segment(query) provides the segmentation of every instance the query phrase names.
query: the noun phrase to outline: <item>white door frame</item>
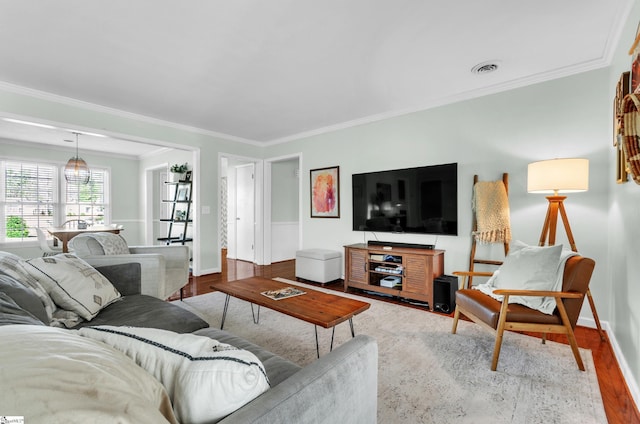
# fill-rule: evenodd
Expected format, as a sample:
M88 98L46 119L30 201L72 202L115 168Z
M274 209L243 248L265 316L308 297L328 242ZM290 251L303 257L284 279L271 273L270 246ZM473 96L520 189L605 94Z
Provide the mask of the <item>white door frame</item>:
M298 159L299 169L303 169L303 164L302 153L295 153L293 154L270 158L264 160L264 212L263 216L264 220L263 224L264 232L264 245L263 250L264 254L263 261L265 266L271 264L272 256L271 252L272 234L271 230L272 224L271 220L272 192L272 163L292 159ZM302 232L302 222L303 218L302 214L303 208L303 189L302 182L303 178L300 174L298 190L299 192L298 218L298 249L302 248L303 235Z
M168 164L159 164L145 169L145 180L144 184L145 190L144 212L145 220L145 234L144 239L146 245L152 245L156 244L156 240L154 240L154 226L157 222L154 222L153 209L157 201L158 203L162 200L155 198L156 193L155 189L155 179L154 177L155 171L165 170L168 174Z
M255 217L255 226L254 263L260 265L264 265L264 209L264 160L257 158L247 157L220 152L218 154L218 177L217 181L218 185L222 176L222 159L224 158L247 162L253 162L255 166L255 178L254 183L255 189L255 193L254 197L255 201L254 209ZM218 208L218 220L217 224L218 230L218 234L221 234L222 229L219 217L221 216L221 209L220 198L217 202ZM222 258L219 254L219 269L222 269ZM220 244L222 238L218 237L218 249L223 248ZM228 233L228 238L232 235Z

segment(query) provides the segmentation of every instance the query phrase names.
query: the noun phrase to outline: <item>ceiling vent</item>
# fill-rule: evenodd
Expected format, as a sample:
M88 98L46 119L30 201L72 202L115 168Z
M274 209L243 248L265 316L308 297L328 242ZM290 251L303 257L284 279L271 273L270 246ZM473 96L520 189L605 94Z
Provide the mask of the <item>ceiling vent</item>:
M478 64L471 69L471 73L478 75L490 73L495 71L499 68L498 62L494 61L490 61L492 62L486 62Z

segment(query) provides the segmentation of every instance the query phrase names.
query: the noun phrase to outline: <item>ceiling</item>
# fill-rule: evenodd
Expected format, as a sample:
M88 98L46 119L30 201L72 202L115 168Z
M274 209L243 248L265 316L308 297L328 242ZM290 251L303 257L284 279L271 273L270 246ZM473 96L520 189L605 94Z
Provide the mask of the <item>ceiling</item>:
M634 0L541 0L537 1L489 0L434 1L416 0L233 0L192 0L186 3L167 0L111 0L107 2L82 0L26 1L0 0L0 80L5 87L24 88L99 106L190 127L250 143L274 143L424 109L607 66ZM0 121L0 137L33 131ZM473 66L488 62L499 65L495 72L472 74ZM69 134L52 132L40 142L59 142ZM97 147L108 148L111 143L97 138Z
M84 129L63 127L45 128L5 121L3 116L0 120L0 138L19 143L24 142L42 144L49 148L53 147L75 151L76 147L76 133L78 133L78 147L81 155L88 151L105 154L114 154L124 157L140 158L154 155L166 151L168 147L107 136L101 137L82 133Z

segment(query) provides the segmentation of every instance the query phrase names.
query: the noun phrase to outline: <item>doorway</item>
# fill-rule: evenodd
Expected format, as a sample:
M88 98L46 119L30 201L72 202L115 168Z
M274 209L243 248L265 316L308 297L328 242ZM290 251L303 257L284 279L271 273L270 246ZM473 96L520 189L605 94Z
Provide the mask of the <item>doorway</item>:
M201 201L199 197L200 189L200 152L197 148L193 150L179 149L172 149L167 151L167 155L157 155L142 161L142 166L144 170L144 209L144 226L143 239L135 244L143 245L164 245L167 241L160 241L159 238L167 238L169 229L168 218L171 214L171 201L175 192L175 185L168 184L169 169L171 164L188 162L192 170L192 187L191 196L192 200L190 218L191 222L188 227L187 237L194 240L186 243L190 249L190 257L192 261L190 267L194 276L201 275L201 240L198 236L200 223L199 205ZM172 230L172 236L178 236L176 232Z
M220 247L223 254L226 250L226 258L235 259L260 264L262 260L262 216L260 212L262 208L261 195L262 175L262 164L260 160L220 154L220 198L219 205Z
M220 153L219 158L220 181L219 218L220 249L230 259L248 260L258 265L269 265L273 262L293 259L297 250L302 246L302 181L299 170L302 166L302 154L295 154L263 160L236 156ZM253 196L244 194L244 200L239 202L236 188L238 171L248 173L248 165L252 165L254 178L251 182L244 175L246 185L251 183L254 191ZM253 237L253 252L239 253L239 235L245 230L249 231ZM253 216L244 217L238 214L237 208L248 210ZM247 225L238 232L238 223L243 221L247 223L252 222L253 226ZM247 247L250 242L243 241Z
M301 158L299 154L269 159L265 161L265 219L265 247L265 263L269 264L294 259L296 252L302 245L301 213L302 209L301 198L301 179L300 174Z

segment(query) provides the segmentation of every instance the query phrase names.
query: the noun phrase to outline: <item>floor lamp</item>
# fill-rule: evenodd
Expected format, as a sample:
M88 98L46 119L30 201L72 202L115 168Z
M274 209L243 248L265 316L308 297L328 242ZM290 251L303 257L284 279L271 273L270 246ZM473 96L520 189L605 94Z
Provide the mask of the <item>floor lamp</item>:
M546 197L549 203L538 246L545 246L548 239L548 246L555 245L556 231L559 212L571 248L573 252L578 252L563 203L566 197L558 194L587 191L588 189L589 164L588 159L579 159L569 158L567 159L555 159L536 162L528 164L528 180L527 189L529 193L554 193ZM590 289L586 293L597 328L602 340L605 338Z

